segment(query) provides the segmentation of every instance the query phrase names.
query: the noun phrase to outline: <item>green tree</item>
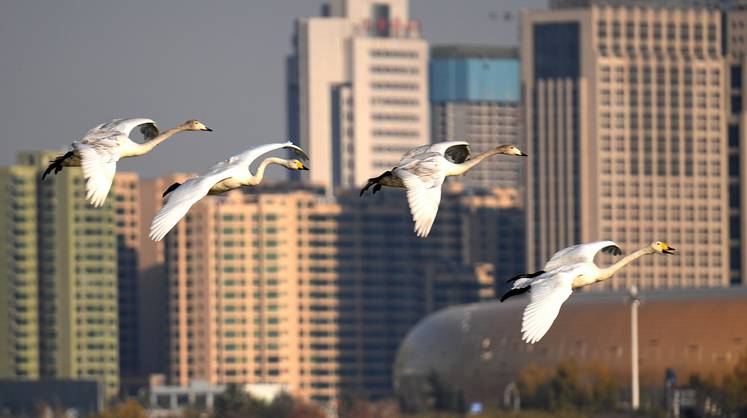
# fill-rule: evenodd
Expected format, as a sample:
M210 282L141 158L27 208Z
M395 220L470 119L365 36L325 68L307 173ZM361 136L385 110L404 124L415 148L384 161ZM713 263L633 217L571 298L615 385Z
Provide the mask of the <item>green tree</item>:
M320 407L315 404L309 403L298 399L294 399L292 408L286 418L326 418L325 414Z
M604 366L597 364L581 367L573 361L560 362L554 370L543 369L535 365L530 365L519 373L519 385L522 396L522 403L528 407L556 411L611 411L618 405L620 389L616 381Z
M288 394L284 392L277 395L268 406L265 415L268 417L289 417L297 401Z
M250 396L237 385L233 384L228 386L224 393L216 398L212 418L263 418L267 415L268 405L264 402Z
M739 413L739 416L747 417L747 349L740 357L734 369L733 373L726 377L724 381L723 389L726 400L727 407Z
M94 416L97 418L148 418L145 410L135 399L130 399L125 402L113 405L107 408L97 415Z
M253 397L235 385L230 385L224 393L216 399L215 406L211 418L325 418L325 414L318 406L293 397L286 393L279 394L269 403Z

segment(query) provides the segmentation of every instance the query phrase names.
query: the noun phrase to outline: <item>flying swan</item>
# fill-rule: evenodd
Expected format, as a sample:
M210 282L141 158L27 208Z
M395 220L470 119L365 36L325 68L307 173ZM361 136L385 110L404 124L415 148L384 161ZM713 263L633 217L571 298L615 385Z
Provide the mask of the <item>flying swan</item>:
M72 143L70 151L55 158L43 173L42 180L53 171L55 175L65 167L82 167L84 178L86 182L86 198L94 207L101 207L104 203L112 184L115 174L117 161L123 158L140 156L149 152L161 143L177 133L187 131L212 131L201 122L194 120L190 120L176 127L160 133L156 124L153 120L145 118L131 118L129 119L116 119L90 129L83 138ZM129 138L130 132L138 126L145 139L144 143L137 143Z
M152 240L159 241L168 233L189 210L194 204L207 195L215 195L244 186L256 186L262 181L266 168L273 163L291 170L308 170L307 166L297 159L288 160L272 157L264 159L257 168L255 175L250 172L250 164L263 154L280 149L288 149L292 151L303 159L308 160L306 153L299 147L289 142L262 145L248 150L240 154L231 157L212 166L206 174L187 180L183 184L177 183L172 184L163 194L166 202L153 219L149 235Z
M419 237L424 238L428 236L436 217L441 196L441 187L446 177L463 175L486 158L499 154L518 156L527 156L517 146L509 144L496 147L472 157L470 151L468 143L463 141L451 141L416 147L404 154L396 167L374 178L369 179L367 183L360 192L361 197L372 185L374 194L384 186L407 189L407 199L415 225L414 230Z
M592 261L599 251L619 255L623 253L621 247L613 241L607 240L572 246L556 252L540 272L516 276L507 281L513 283L512 288L502 296L501 302L511 297L531 290L531 299L523 314L522 321L522 340L532 344L540 340L547 332L557 316L562 305L569 297L573 290L611 278L618 271L630 263L645 255L654 254L673 254L676 249L663 242L654 242L627 256L611 266L600 268Z

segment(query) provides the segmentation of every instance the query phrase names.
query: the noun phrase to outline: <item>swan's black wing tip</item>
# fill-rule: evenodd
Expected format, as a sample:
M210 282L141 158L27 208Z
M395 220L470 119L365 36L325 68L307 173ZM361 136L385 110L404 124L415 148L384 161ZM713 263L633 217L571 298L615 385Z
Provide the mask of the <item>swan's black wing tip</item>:
M520 295L529 291L531 287L532 286L527 286L523 288L515 288L511 289L504 294L500 299L500 303L511 297L518 295Z

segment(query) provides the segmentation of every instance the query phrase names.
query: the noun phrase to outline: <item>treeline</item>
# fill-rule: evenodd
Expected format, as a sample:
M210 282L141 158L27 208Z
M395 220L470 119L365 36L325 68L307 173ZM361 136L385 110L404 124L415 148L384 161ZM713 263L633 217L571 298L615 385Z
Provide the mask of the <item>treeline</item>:
M616 413L627 415L622 400L627 398L627 385L622 385L611 376L603 365L580 366L571 361L562 363L552 370L529 365L521 373L518 381L523 412L518 413L496 410L490 410L473 416L483 418L540 418L555 417L576 418L606 416ZM269 403L251 396L233 384L225 393L216 399L213 411L208 413L199 411L185 411L181 416L172 418L326 418L325 412L315 404L282 393ZM738 361L733 372L720 381L693 376L681 386L696 390L701 398L707 398L718 405L717 413L700 411L696 416L712 416L747 417L747 350ZM344 396L339 404L338 418L462 418L466 411L448 413L435 411L421 414L405 414L400 411L396 402L391 400L372 403L355 396ZM147 418L146 412L138 402L133 400L106 408L101 414L89 418ZM663 401L658 403L646 399L647 391L643 390L643 408L637 416L659 417L667 415Z

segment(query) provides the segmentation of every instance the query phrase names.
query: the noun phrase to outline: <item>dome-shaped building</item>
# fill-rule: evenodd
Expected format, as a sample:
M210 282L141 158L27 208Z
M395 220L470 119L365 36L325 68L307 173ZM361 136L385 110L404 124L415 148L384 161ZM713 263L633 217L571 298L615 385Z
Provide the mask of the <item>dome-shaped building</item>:
M579 364L602 364L625 388L630 386L631 309L630 296L622 293L605 293L579 292L566 302L552 327L542 340L532 346L520 340L521 316L529 298L514 298L503 303L496 301L450 307L430 315L418 323L409 333L401 344L394 366L394 389L405 410L418 411L431 408L436 393L447 393L465 406L477 402L486 405L496 405L502 402L506 390L516 381L521 370L531 364L552 369L562 361L572 359ZM737 361L747 346L747 288L654 291L640 294L641 304L638 311L640 380L642 388L662 387L667 369L672 369L682 381L693 374L720 379L724 375L732 372Z

